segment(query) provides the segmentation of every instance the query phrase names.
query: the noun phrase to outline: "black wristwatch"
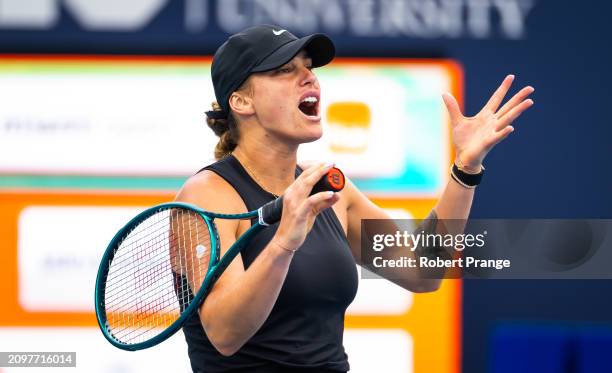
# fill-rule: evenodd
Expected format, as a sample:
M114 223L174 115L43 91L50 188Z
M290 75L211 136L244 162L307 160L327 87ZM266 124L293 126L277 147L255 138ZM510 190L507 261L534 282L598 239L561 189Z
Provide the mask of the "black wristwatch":
M484 174L484 166L481 166L480 172L476 174L472 174L462 171L454 162L451 168L451 176L455 181L461 185L466 188L472 189L481 183L482 178Z

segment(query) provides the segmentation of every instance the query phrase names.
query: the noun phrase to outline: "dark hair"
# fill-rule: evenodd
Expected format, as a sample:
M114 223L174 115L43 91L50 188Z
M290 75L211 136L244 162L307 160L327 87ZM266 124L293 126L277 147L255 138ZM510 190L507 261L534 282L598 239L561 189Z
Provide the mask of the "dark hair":
M217 119L207 118L207 123L208 125L219 139L214 151L215 159L218 160L230 154L236 147L238 143L239 135L236 122L231 110L226 119ZM213 111L222 111L221 107L217 102L213 102L212 107Z

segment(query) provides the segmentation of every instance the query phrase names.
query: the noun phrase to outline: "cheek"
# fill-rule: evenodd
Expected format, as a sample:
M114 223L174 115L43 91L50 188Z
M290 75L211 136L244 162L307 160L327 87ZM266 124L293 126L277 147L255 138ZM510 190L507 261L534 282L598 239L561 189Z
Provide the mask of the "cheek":
M289 101L286 96L282 96L278 97L271 95L263 104L260 109L264 113L266 121L273 122L286 122L287 117L293 114L293 109L292 105Z

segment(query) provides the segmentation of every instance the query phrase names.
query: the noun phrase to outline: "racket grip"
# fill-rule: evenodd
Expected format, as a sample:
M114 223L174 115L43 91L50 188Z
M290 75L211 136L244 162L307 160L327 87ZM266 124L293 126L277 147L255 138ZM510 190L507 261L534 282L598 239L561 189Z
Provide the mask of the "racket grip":
M343 190L345 183L345 177L341 170L333 166L313 187L310 195L325 191L332 191L337 192ZM261 225L270 225L280 221L282 215L283 201L283 197L281 196L258 209L258 220Z
M345 177L341 170L333 166L313 187L310 195L325 191L332 191L336 192L340 191L344 188L345 182Z

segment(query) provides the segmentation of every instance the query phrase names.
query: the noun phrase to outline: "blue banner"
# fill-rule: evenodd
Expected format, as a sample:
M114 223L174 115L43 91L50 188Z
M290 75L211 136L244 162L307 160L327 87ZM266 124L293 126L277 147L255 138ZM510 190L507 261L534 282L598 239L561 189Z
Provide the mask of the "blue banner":
M0 4L0 52L117 53L210 54L228 35L252 25L266 23L280 25L297 34L324 32L334 37L340 48L352 53L372 52L372 47L401 52L408 46L415 48L443 47L448 43L459 40L482 40L515 41L525 39L529 33L527 23L538 0L222 0L132 0L128 1L88 0L3 0ZM363 44L364 38L372 42Z

